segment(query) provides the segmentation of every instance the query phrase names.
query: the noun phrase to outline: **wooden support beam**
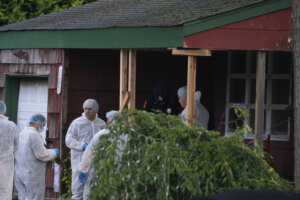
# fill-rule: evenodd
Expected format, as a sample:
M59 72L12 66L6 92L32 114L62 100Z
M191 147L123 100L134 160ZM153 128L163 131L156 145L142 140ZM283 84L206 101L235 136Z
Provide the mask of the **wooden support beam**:
M125 92L125 95L123 101L122 99L122 104L120 105L119 112L122 112L127 105L128 107L129 97L129 92Z
M128 86L129 96L130 96L128 105L128 109L135 109L136 90L136 50L134 49L130 49L129 52L129 74L128 81L129 79Z
M190 56L211 56L211 50L205 49L172 49L172 55Z
M187 120L187 125L191 127L191 123L189 121L189 120L194 119L195 111L195 98L196 80L196 57L194 56L188 56L188 68L187 87L187 110L186 117L188 121Z
M120 86L119 103L119 107L120 109L123 104L123 101L126 93L128 90L128 49L121 49L120 52Z
M256 80L256 94L255 113L255 140L256 142L261 141L262 143L264 132L264 121L265 123L264 116L264 107L265 101L264 103L265 97L265 79L266 59L266 52L258 52L257 55L257 61Z

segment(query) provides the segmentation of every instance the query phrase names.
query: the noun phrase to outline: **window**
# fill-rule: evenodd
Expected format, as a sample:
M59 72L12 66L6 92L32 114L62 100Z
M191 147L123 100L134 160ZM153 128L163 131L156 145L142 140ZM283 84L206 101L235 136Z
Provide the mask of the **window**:
M264 113L265 117L265 135L271 132L271 140L288 140L290 128L289 117L288 111L286 109L291 103L291 79L292 67L291 52L267 52L266 71L265 100L265 109ZM250 125L252 129L254 129L255 107L256 85L256 51L231 51L229 54L227 84L226 109L226 125L225 132L229 133L234 131L238 123L236 123L236 118L233 111L235 107L247 108L251 115L249 119L246 119L246 123ZM247 138L252 138L255 136L251 133L244 136Z

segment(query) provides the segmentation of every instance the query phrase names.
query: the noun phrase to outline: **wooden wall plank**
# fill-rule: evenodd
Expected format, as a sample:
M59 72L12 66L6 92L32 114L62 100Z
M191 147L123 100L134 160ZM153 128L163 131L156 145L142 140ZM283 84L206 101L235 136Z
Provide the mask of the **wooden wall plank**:
M120 105L119 112L122 112L127 105L129 101L130 97L129 96L129 92L126 92L123 101L122 99L122 104Z
M136 50L134 49L130 49L129 52L129 80L128 85L129 97L130 95L128 107L130 109L135 109L136 90Z
M60 138L60 129L61 125L60 121L61 119L61 115L57 113L48 113L48 117L47 121L48 125L48 133L49 133L48 137L51 138ZM55 146L58 147L60 146Z
M12 73L28 74L45 75L46 75L50 74L51 68L54 65L48 65L30 64L9 64L9 73L14 74Z
M266 52L258 52L257 55L257 62L256 81L256 94L255 113L255 131L254 129L255 135L255 140L258 141L263 141L264 129L264 110L265 90L265 79L266 59Z
M9 69L8 65L6 64L1 64L0 62L0 87L4 87L5 81L5 73L8 73Z
M17 64L51 64L62 63L63 51L64 50L58 49L18 49L14 50L1 50L0 53L0 63Z
M197 60L195 56L188 56L188 68L187 87L187 110L186 117L188 120L193 119L194 119L195 111L195 99L196 81L196 62ZM187 120L187 125L190 126L192 125Z
M211 56L211 51L207 49L198 49L194 50L188 49L173 49L172 51L172 55L176 55L189 56Z
M54 176L54 172L52 168L52 162L48 162L46 166L46 181L47 179L45 186L49 188L50 187L52 188L53 186L54 177L53 179Z
M60 64L54 64L56 65L51 65L49 75L50 73L49 80L49 86L48 84L49 89L56 89L57 87L57 82L58 72L58 68L62 65Z
M61 111L61 95L57 94L57 93L56 89L49 89L48 106L48 113L60 113Z
M63 141L65 141L65 137L68 129L68 111L69 91L69 78L68 73L70 65L70 54L68 51L64 51L63 66L62 84L61 99L62 103L61 104L62 107L61 112L61 124L60 131L61 135L60 140L61 140L60 144L61 156L64 158L66 158L68 154L69 150Z
M128 90L128 50L126 49L121 49L120 54L120 88L119 103L119 107L120 109L123 104L123 102L125 95L125 94Z

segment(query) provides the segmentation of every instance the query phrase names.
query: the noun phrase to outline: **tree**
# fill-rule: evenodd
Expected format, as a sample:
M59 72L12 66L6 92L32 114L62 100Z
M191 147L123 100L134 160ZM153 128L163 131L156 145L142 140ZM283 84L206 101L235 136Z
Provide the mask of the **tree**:
M0 26L17 22L46 14L63 10L69 8L85 4L90 2L97 1L95 0L1 0L0 3Z
M294 163L295 161L294 168L294 177L295 185L297 189L300 189L300 1L298 0L293 0L292 4L293 14L293 52L294 74Z
M222 192L232 189L268 189L293 191L293 186L287 181L281 178L266 161L266 155L262 150L261 146L255 143L253 149L244 144L244 133L252 131L248 125L242 124L231 137L221 137L218 132L208 131L198 127L194 124L193 128L186 127L179 116L150 113L132 110L123 112L121 117L115 119L115 123L108 125L109 134L100 136L98 145L95 150L95 156L93 162L95 170L93 177L90 199L98 200L103 199L139 199L189 199L193 197ZM244 117L243 111L237 113L239 118Z

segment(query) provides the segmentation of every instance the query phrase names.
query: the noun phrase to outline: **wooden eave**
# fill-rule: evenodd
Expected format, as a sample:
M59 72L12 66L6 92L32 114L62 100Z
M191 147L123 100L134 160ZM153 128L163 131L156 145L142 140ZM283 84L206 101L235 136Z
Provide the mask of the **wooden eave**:
M66 30L35 30L13 31L0 32L0 49L40 48L61 48L66 49L70 48L93 49L109 49L132 48L154 48L177 47L183 47L184 37L193 34L205 31L247 19L262 15L279 10L288 8L292 6L291 0L270 0L232 11L191 22L179 26L163 27L137 27L94 29Z

